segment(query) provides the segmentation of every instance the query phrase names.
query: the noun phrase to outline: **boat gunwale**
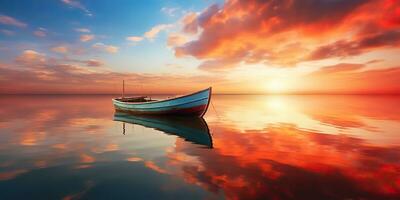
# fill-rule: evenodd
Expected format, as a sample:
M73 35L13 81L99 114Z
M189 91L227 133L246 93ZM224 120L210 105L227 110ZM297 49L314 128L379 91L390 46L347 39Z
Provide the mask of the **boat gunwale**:
M209 99L209 97L205 98L207 97L199 99L197 99L193 100L189 102L181 103L177 105L173 105L161 106L156 107L144 108L124 108L127 109L142 109L149 110L153 109L166 108L179 106L188 104L193 103L204 100ZM118 106L117 104L116 106Z
M209 99L211 95L211 91L212 87L209 87L209 88L199 91L189 94L182 96L176 97L169 99L158 100L154 101L144 102L125 102L117 100L116 98L112 99L112 100L123 104L130 105L136 105L149 104L162 102L174 100L187 97L190 96L195 95L199 93L206 92L204 91L210 90Z

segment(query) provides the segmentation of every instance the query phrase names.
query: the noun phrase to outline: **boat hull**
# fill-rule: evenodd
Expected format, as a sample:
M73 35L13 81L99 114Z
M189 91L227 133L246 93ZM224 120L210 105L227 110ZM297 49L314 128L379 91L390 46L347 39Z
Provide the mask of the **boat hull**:
M212 89L210 88L191 94L175 98L158 101L146 102L139 103L123 102L113 98L113 103L116 111L134 114L145 115L182 115L197 116L202 117L206 112L208 108L210 102Z

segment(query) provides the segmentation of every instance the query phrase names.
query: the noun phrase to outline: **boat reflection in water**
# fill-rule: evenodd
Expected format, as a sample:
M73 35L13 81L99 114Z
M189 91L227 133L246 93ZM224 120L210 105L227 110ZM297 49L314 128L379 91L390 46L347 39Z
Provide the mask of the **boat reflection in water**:
M167 134L175 135L188 141L197 144L203 145L209 148L213 148L212 140L207 123L204 119L199 117L169 116L164 116L134 115L121 112L115 112L114 117L114 121L126 122L127 123L140 125L146 127L155 129L163 132ZM123 129L123 134L125 134L125 126Z

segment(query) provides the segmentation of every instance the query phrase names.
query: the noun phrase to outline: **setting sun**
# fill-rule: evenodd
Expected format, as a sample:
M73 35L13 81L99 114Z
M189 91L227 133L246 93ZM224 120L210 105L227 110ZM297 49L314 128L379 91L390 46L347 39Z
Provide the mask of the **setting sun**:
M284 81L280 79L272 79L265 84L267 89L267 92L272 93L281 93L286 92L287 87L287 83Z

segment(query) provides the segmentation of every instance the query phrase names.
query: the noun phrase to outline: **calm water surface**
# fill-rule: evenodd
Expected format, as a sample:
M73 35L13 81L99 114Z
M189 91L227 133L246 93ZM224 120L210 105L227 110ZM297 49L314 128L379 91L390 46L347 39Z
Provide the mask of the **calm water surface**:
M400 199L400 97L392 96L250 96L214 95L213 100L214 109L210 106L204 120L184 120L136 117L114 114L110 96L0 96L0 199L131 199L135 198L152 199Z

